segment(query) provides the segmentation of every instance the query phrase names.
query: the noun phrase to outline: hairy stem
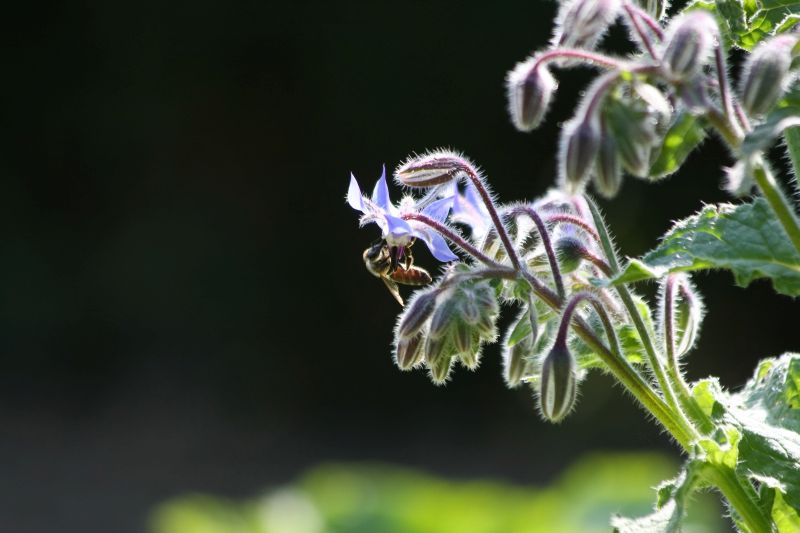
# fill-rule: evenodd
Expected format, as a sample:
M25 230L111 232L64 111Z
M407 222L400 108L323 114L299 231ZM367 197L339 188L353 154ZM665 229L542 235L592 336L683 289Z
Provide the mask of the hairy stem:
M757 496L751 484L745 479L741 479L732 468L721 466L715 466L711 472L711 478L731 505L741 517L747 526L750 533L768 533L772 532L771 520L764 513L757 502Z
M630 4L626 3L624 6L625 11L632 26L636 32L640 40L646 49L651 58L658 59L654 46L649 37L641 26L639 18L632 8Z
M519 257L509 237L508 232L499 215L492 198L482 180L476 173L470 170L466 174L478 192L487 209L493 224L499 236L509 258L516 271L522 269Z
M671 275L667 277L664 289L664 307L663 311L664 321L664 342L668 365L667 370L670 378L675 385L682 405L689 415L700 427L703 432L710 432L713 428L713 422L700 407L694 399L681 371L677 353L675 349L675 325L674 321L676 278Z
M511 209L510 212L511 216L522 214L528 216L534 223L540 236L541 241L547 255L556 290L560 298L564 299L565 295L563 281L555 250L553 249L549 234L545 225L541 218L533 208L526 206L519 206Z
M652 337L627 287L621 285L617 287L617 291L638 333L646 354L650 367L667 404L671 407L683 428L695 437L699 436L689 420L683 412L667 376L660 357L656 351L652 341ZM587 198L588 204L595 222L609 266L614 273L619 272L619 265L614 248L602 217L597 207L592 200Z
M559 59L574 59L583 61L583 62L612 69L617 69L622 68L624 61L594 52L585 50L568 48L557 48L541 53L538 57L534 67L537 68L548 62Z
M776 181L771 171L763 164L756 164L753 169L754 179L759 189L777 217L794 246L797 251L800 252L800 223L795 212L794 207L781 189L780 185Z
M667 429L686 451L690 451L692 442L695 437L692 431L686 427L659 395L652 388L648 383L624 357L617 357L596 335L589 325L581 318L576 318L572 323L572 328L576 333L598 356L607 366L612 374L640 403L649 412ZM529 283L536 295L550 307L558 312L561 308L562 302L559 297L528 272L522 272L523 276Z

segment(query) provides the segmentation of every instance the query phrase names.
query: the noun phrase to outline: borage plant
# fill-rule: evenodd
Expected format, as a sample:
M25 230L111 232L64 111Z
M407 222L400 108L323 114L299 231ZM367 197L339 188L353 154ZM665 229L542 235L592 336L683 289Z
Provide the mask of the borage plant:
M482 346L499 338L496 325L501 301L520 310L501 340L505 380L510 388L526 383L534 389L542 418L557 423L572 411L580 384L591 368L610 373L680 445L687 459L680 474L659 486L653 515L636 519L614 517L611 524L620 531L678 531L687 501L695 490L712 487L722 492L736 527L752 533L800 531L800 354L762 360L746 387L735 393L723 390L715 377L688 383L680 365L697 340L704 313L703 301L687 272L710 269L729 269L741 287L758 278L769 278L777 292L794 297L800 295L800 227L795 206L779 184L764 152L783 136L795 173L800 161L800 88L794 85L800 52L800 3L771 0L698 0L668 19L664 1L578 0L561 2L550 46L518 64L507 76L508 104L512 123L521 131L534 130L542 121L558 85L551 71L588 65L599 72L561 134L558 187L533 203L498 204L483 174L465 156L445 150L412 157L395 171L396 182L413 191L394 206L383 175L368 198L353 177L346 200L363 215L360 224L377 223L383 235L363 256L370 271L382 279L402 304L397 284L421 285L431 281L426 271L414 266L411 248L416 239L423 241L438 260L448 263L440 277L413 294L396 324L394 346L396 364L403 370L424 366L436 384L444 383L457 362L472 370L479 364ZM644 257L621 261L599 210L583 191L590 181L598 194L611 199L619 190L624 173L653 182L675 172L711 130L728 146L736 164L724 171L724 186L739 202L705 207L697 214L678 222ZM594 50L605 31L620 19L640 51L626 58ZM726 61L731 47L748 51L735 88L730 83ZM654 308L633 291L632 283L657 279L660 287Z

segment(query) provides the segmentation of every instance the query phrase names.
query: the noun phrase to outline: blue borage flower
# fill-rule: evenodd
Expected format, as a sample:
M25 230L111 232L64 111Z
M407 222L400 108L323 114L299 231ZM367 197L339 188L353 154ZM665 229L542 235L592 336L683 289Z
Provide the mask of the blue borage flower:
M421 213L442 223L448 216L453 204L454 197L450 195L430 202L422 208L412 196L405 196L397 207L391 203L384 167L370 197L364 196L356 179L352 174L346 199L350 206L363 214L360 219L360 227L373 222L380 227L383 237L390 246L406 246L416 237L425 243L435 258L443 262L450 262L458 259L442 236L434 230L420 221L402 219L403 215L413 213Z

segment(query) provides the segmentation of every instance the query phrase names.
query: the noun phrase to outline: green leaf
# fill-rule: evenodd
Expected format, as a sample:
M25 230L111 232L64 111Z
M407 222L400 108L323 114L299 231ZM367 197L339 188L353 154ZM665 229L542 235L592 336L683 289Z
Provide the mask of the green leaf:
M670 127L665 136L658 156L651 166L649 173L651 180L665 177L677 171L691 152L705 139L705 132L699 122L698 118L688 113L681 113Z
M779 491L776 491L774 501L771 512L771 516L778 529L778 533L795 533L800 530L800 516L797 511L788 505Z
M728 416L743 428L742 440L739 446L739 462L737 469L750 476L759 479L770 478L779 481L776 489L783 493L787 504L795 509L800 509L800 404L799 390L800 384L800 354L787 354L778 359L768 360L760 365L754 378L750 380L743 390L729 398Z
M615 285L650 279L659 278L671 272L716 269L727 269L733 273L736 284L743 287L760 278L769 278L777 292L791 296L800 296L800 256L789 241L765 200L758 198L753 203L710 205L697 214L678 222L662 239L660 244L641 258L631 260L622 272L610 280L592 280L596 285L603 286Z
M721 32L726 43L732 43L744 49L751 50L763 39L773 34L785 31L792 27L794 16L800 14L800 1L794 0L718 0L714 2L707 0L696 0L688 5L686 10L702 9L713 13L717 17Z

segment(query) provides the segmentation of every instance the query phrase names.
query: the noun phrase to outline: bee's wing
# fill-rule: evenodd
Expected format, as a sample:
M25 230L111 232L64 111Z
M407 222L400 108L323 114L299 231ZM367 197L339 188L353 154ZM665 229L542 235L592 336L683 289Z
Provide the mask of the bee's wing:
M389 291L400 304L402 306L404 306L404 302L399 292L399 288L397 284L392 280L388 277L382 276L381 278L384 283Z

